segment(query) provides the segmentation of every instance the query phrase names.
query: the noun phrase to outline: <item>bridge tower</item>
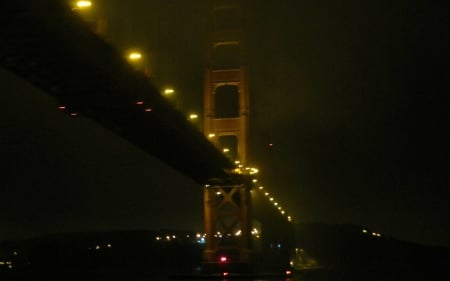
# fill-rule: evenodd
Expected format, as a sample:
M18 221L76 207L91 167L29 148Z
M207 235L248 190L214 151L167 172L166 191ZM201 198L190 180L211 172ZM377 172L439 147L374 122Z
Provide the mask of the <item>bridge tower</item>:
M212 10L210 22L210 31L207 49L208 60L205 74L204 97L204 134L232 160L246 166L247 160L247 148L249 108L249 101L247 76L244 59L243 12L242 6L239 0L212 0ZM229 270L244 271L251 267L252 261L250 217L250 197L251 181L247 180L243 176L230 175L230 179L213 180L204 189L204 209L206 240L206 247L204 253L204 260L211 270ZM222 263L226 255L231 268L224 269Z
M247 149L249 106L249 99L246 69L244 63L243 21L242 8L238 0L215 0L213 6L211 21L211 28L207 51L208 55L208 63L205 74L204 97L204 131L206 135L219 149L224 150L231 159L245 165L247 161Z

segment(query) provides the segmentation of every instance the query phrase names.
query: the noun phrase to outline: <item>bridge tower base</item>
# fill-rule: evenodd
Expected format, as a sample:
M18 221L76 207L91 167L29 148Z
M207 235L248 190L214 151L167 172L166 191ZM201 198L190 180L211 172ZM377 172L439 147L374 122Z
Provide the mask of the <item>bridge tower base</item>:
M250 189L250 184L235 183L231 184L219 183L206 185L204 191L204 209L206 241L206 245L203 257L204 262L203 267L207 273L228 272L248 272L252 271L252 261L253 261L251 245Z

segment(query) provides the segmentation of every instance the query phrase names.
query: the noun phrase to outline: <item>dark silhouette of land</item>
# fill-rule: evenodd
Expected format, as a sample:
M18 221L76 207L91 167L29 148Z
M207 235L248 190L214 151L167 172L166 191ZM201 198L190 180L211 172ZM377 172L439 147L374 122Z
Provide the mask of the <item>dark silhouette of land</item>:
M450 280L450 249L446 247L422 245L403 241L358 226L348 225L304 224L298 226L296 236L298 246L323 267L319 270L303 271L303 280L372 280L376 281L385 280L421 280L425 281L436 280Z
M178 274L200 272L203 247L195 233L187 231L161 230L157 231L138 230L136 231L121 231L56 234L21 240L12 240L0 242L0 280L88 280L161 280L165 280L171 276ZM369 229L348 225L301 224L296 227L296 241L290 258L294 261L294 279L307 280L372 280L376 281L391 280L450 280L450 249L445 247L422 245L398 240L384 235L378 236ZM260 249L259 254L275 256L267 249Z

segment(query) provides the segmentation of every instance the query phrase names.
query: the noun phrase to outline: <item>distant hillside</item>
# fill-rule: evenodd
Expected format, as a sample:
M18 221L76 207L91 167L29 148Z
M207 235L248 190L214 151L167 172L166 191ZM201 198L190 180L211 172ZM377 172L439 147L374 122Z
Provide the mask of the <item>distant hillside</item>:
M315 274L304 272L305 278L325 280L372 280L376 281L389 280L427 280L450 280L450 248L422 245L398 240L391 237L387 237L367 229L352 225L332 225L313 223L311 224L300 224L296 226L296 239L297 251L302 251L306 257L321 265L323 269L317 270Z
M0 280L45 280L49 281L61 279L79 281L89 277L95 280L126 280L132 277L130 273L140 276L154 276L187 271L200 265L203 248L198 242L195 233L184 231L166 230L156 231L138 230L136 231L117 231L56 234L21 240L0 242Z
M43 236L30 239L0 242L0 281L37 280L59 280L78 281L87 279L111 281L120 280L164 280L168 275L180 272L189 272L199 267L202 260L203 245L194 232L184 231L164 230L158 231L139 230L135 231L121 231L74 233L59 234ZM316 223L295 225L295 247L291 250L295 254L292 259L295 271L294 280L309 281L439 281L450 280L450 248L421 245L402 241L353 225L329 225ZM271 257L258 270L267 271L269 263L277 260L277 251L268 251L260 251L260 256ZM280 258L288 255L283 254Z

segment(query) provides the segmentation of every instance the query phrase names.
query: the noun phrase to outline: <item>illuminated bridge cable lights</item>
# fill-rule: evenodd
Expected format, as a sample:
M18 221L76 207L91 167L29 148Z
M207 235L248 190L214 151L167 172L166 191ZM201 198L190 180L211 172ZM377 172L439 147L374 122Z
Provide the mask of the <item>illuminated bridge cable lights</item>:
M290 222L292 221L292 217L289 215L287 213L281 205L278 200L277 200L266 190L264 186L261 185L256 188L253 189L258 190L262 192L272 205L279 211L282 216L286 216L287 220ZM245 167L239 162L241 161L234 161L234 164L238 167L235 167L234 172L238 174L243 174L252 176L252 183L257 185L258 181L258 179L254 176L259 173L259 169L252 167Z
M279 212L282 216L286 216L286 218L290 223L292 220L292 216L288 215L287 213L281 205L277 199L266 190L264 186L261 185L256 188L255 186L255 190L260 191L264 196ZM243 167L237 167L239 168L235 168L235 172L240 174L244 173L245 174L251 174L249 175L255 174L259 172L258 169L249 167L241 168ZM259 181L255 178L253 179L252 180L253 184L255 184ZM235 164L239 164L236 161Z

